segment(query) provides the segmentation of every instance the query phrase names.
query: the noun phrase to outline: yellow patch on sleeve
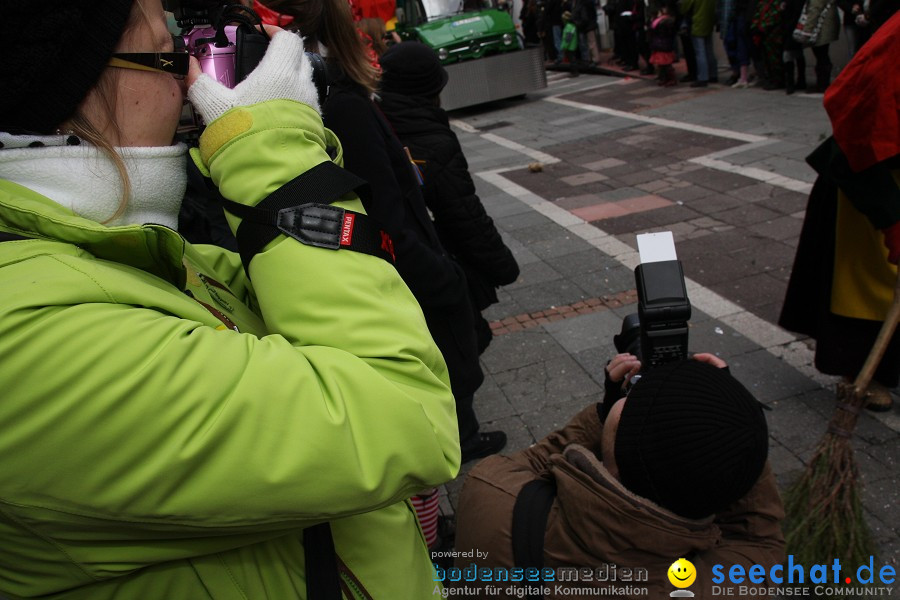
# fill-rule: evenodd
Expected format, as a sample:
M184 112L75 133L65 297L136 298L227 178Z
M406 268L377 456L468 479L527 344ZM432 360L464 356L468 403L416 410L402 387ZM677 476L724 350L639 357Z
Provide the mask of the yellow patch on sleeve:
M197 167L201 174L205 177L211 177L210 173L203 161L199 148L195 147L191 147L189 151L189 155L192 160Z
M236 108L228 112L208 126L200 138L200 153L204 164L208 165L211 158L223 145L249 130L253 124L253 115L248 111L240 108Z

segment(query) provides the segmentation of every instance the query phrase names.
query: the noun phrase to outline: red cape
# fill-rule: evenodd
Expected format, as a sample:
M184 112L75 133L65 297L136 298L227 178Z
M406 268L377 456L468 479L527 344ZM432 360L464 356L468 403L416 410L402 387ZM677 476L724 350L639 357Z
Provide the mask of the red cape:
M900 45L900 12L893 15L863 46L825 92L824 105L831 120L834 139L846 156L853 171L859 172L900 153Z

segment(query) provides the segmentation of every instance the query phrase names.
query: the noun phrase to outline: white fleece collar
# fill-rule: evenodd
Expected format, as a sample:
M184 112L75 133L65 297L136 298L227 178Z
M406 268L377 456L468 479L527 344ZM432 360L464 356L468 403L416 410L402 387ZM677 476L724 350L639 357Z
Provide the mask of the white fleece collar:
M131 193L122 214L114 220L108 221L117 211L122 201L122 182L115 166L99 149L82 141L76 145L66 145L67 136L13 136L4 133L0 139L4 146L0 153L0 177L28 188L51 199L82 217L110 226L154 223L177 229L179 211L186 186L186 146L182 144L164 147L132 147L115 149L124 161L129 176Z

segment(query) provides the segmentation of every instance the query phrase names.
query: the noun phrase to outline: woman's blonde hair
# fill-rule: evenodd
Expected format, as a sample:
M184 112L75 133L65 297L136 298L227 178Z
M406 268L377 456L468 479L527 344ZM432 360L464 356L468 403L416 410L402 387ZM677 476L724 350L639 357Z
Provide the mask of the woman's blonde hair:
M92 89L97 91L97 96L108 116L108 121L102 130L82 113L83 105L78 108L73 116L64 123L62 127L70 131L81 139L98 148L113 164L122 182L122 196L118 207L114 214L101 223L105 224L111 222L123 214L127 206L131 191L130 179L125 163L117 151L115 145L103 133L111 131L116 141L121 141L121 128L116 117L117 109L118 69L106 69ZM123 36L143 21L149 23L150 18L143 4L143 0L134 0L136 9L132 11L122 33Z
M327 59L334 62L349 78L371 93L378 87L379 72L375 66L369 62L366 48L355 26L349 4L347 0L261 0L262 4L278 12L292 16L296 20L287 28L299 31L303 35L326 46L328 51Z

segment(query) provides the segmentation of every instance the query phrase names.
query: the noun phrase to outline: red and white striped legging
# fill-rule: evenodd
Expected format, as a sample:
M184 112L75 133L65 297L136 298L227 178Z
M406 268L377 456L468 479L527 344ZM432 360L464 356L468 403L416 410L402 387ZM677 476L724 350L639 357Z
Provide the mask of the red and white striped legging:
M412 503L415 509L418 519L423 531L428 547L431 548L437 543L438 533L439 499L438 488L433 488L411 498Z

